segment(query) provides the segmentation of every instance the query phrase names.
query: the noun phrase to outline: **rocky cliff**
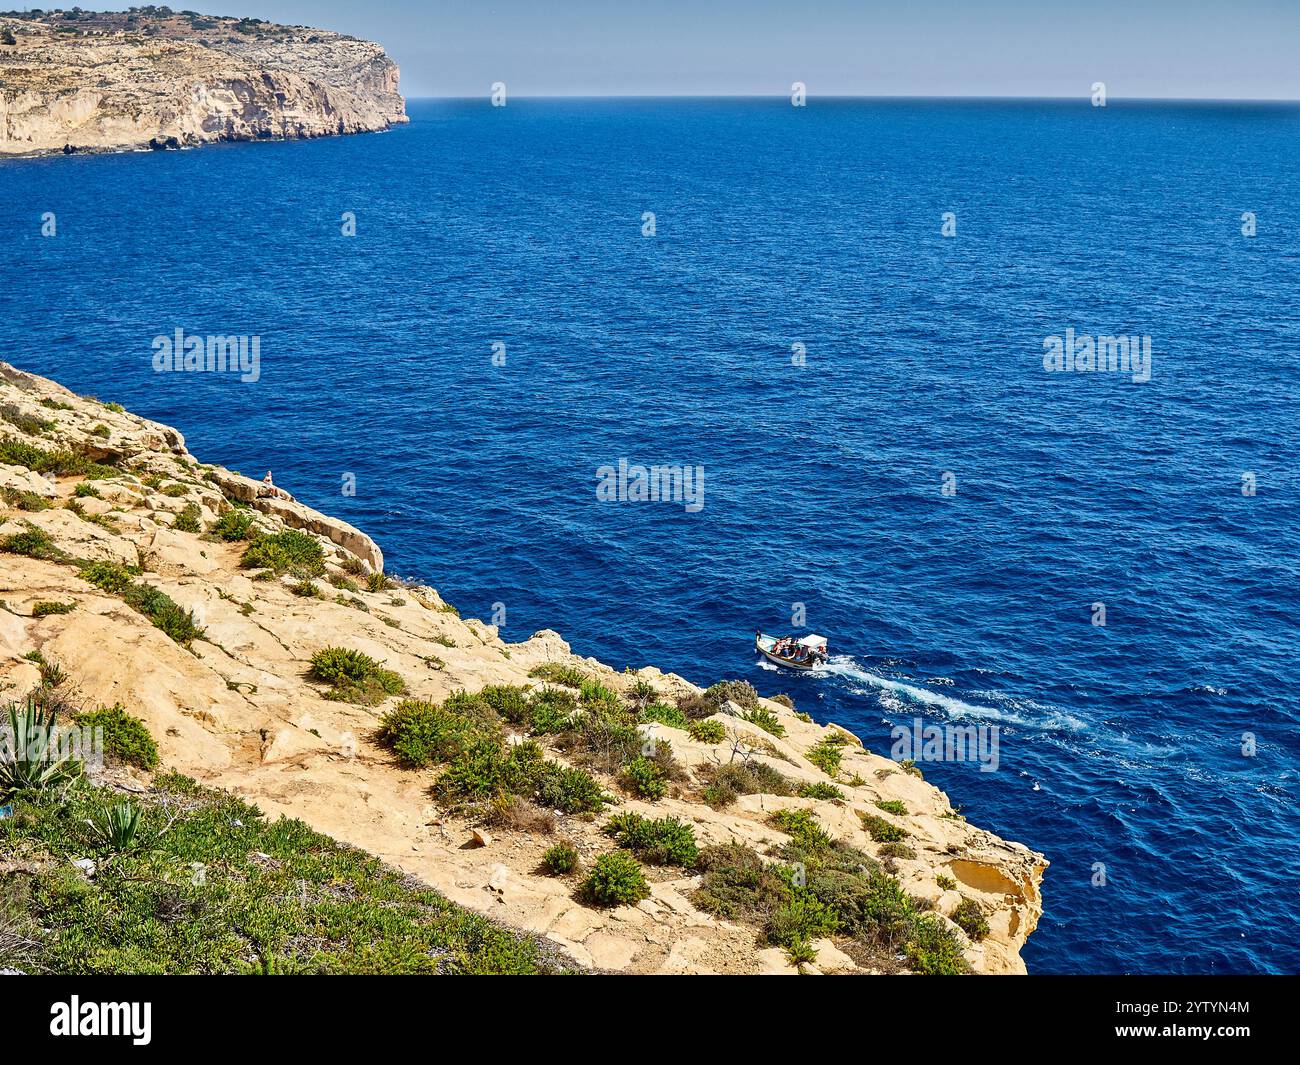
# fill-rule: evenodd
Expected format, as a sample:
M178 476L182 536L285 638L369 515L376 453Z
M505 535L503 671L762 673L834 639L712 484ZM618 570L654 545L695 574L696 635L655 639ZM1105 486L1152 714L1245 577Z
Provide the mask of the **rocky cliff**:
M430 587L385 579L381 551L362 531L288 499L259 498L259 482L191 457L179 432L0 363L0 682L14 699L57 667L75 706L122 705L145 722L161 747L161 764L376 854L460 903L547 938L584 966L644 973L793 972L795 964L821 972L944 971L950 964L979 973L1023 973L1019 951L1040 917L1043 856L969 824L916 769L870 752L851 736L737 683L706 691L653 667L623 673L577 655L551 630L508 644L491 625L461 617ZM431 730L413 738L432 750L491 715L508 752L532 735L550 761L596 778L610 804L567 813L552 802L448 803L437 765L406 769L379 727L403 695L421 701L411 719ZM692 834L702 860L645 861L650 894L631 905L598 906L583 898L572 877L545 875L540 858L559 839L570 841L583 868L619 844L645 854L613 818L632 813L668 823L673 847ZM399 680L368 693L330 688L313 669L313 656L329 645L362 652ZM310 538L314 568L305 575L264 548L289 529ZM453 692L477 693L494 684L501 718L477 703L441 706ZM821 930L798 952L774 945L795 935L780 920L808 920ZM629 733L643 747L636 781L615 748ZM141 791L150 774L130 770L119 786ZM461 796L484 781L461 772ZM168 613L168 596L192 621ZM839 916L823 927L824 905Z
M121 13L60 12L38 16L0 15L0 154L122 150L145 147L182 147L217 141L310 137L384 130L407 120L398 87L398 70L379 45L324 30L281 26L254 20L172 13L168 8L150 8Z

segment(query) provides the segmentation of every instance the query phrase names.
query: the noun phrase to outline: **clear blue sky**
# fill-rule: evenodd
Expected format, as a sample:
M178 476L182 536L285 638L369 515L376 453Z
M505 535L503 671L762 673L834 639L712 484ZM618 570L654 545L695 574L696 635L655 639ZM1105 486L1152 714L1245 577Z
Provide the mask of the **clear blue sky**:
M1110 97L1300 99L1300 0L828 0L480 0L473 2L402 0L173 0L173 5L324 27L378 40L401 66L407 96L485 95L493 81L505 81L513 95L730 94L785 94L794 80L806 81L810 94L1082 96L1095 81L1105 81Z

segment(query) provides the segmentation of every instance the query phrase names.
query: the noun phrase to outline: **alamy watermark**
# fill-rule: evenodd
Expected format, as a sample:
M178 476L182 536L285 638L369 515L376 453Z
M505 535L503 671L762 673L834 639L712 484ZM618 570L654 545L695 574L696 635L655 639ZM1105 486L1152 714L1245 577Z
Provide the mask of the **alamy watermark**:
M978 761L982 772L996 772L1000 762L1000 728L996 725L963 725L948 723L943 726L928 724L921 718L915 718L910 725L896 725L891 730L891 756L895 761L940 762Z
M241 382L252 383L260 379L260 336L188 335L178 326L171 335L159 334L152 339L154 353L152 362L155 372L224 372L239 373Z
M1043 369L1049 372L1113 372L1130 373L1132 382L1143 383L1151 380L1152 364L1152 344L1150 336L1077 335L1071 326L1066 329L1064 337L1054 334L1043 339Z
M703 509L705 471L702 465L657 465L649 466L630 464L626 458L621 458L616 466L604 465L597 468L596 498L602 502L669 502L682 505L686 512L695 513Z

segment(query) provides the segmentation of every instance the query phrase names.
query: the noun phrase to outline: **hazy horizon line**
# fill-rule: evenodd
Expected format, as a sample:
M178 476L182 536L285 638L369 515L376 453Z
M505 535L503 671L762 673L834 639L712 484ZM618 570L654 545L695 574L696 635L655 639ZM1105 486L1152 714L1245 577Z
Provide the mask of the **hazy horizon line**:
M928 101L1072 102L1092 106L1089 94L1076 96L1044 96L965 94L932 95L928 94L832 93L806 96L806 100L903 100ZM717 99L789 100L790 93L689 93L543 93L529 94L509 92L508 100L578 99L587 100L625 99ZM1130 97L1108 96L1106 106L1116 103L1254 104L1300 105L1300 97L1216 97L1140 96ZM445 95L417 94L403 95L406 100L460 101L489 100L491 92L479 94L449 94Z

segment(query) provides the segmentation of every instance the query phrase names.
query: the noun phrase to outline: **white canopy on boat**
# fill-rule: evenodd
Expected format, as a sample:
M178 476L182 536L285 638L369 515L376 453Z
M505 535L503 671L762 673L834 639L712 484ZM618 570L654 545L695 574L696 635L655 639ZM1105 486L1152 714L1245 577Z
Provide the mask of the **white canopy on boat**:
M814 649L825 649L827 642L825 637L815 634L811 634L800 639L798 643L802 646Z

